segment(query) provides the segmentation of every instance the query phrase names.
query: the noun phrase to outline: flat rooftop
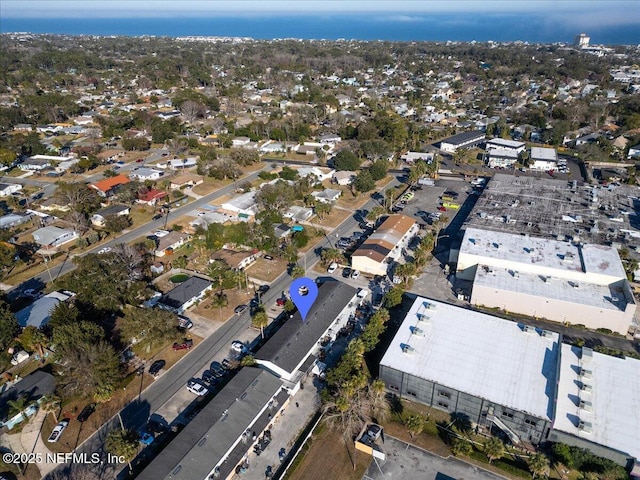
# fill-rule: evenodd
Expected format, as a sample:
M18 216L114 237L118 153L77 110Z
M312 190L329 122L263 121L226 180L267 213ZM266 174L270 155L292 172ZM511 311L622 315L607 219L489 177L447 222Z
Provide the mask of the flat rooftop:
M614 248L601 245L578 245L558 240L486 230L468 227L465 231L459 253L506 261L514 264L517 269L517 264L528 265L556 270L559 277L563 277L563 272L581 272L586 274L590 273L612 277L612 281L627 278L618 253Z
M553 428L630 455L640 460L640 360L628 358L623 359L568 345L562 345L556 412L556 417ZM591 423L591 433L579 429L579 425L580 420ZM591 403L591 412L580 408L580 399ZM589 369L591 378L583 378L579 374L581 368ZM581 390L583 384L592 385L591 394Z
M557 151L553 148L535 147L531 147L531 152L530 156L531 160L553 161L557 161Z
M579 240L586 243L608 245L615 243L631 246L640 246L640 218L637 214L640 209L640 187L626 185L592 186L569 182L541 176L527 176L517 173L496 173L489 182L466 220L465 225L484 229L530 235L559 240Z
M481 266L477 269L473 284L475 285L498 289L503 291L523 294L540 297L540 301L547 300L556 300L613 311L624 311L627 304L622 288L585 282L573 282L562 278L544 277L536 274L517 272L510 269L491 267L489 271Z
M560 335L550 332L544 337L539 330L527 332L518 324L485 314L423 298L417 297L381 361L382 365L431 381L546 420L552 419ZM402 348L409 344L415 351L406 354ZM416 327L422 330L423 336L414 333Z

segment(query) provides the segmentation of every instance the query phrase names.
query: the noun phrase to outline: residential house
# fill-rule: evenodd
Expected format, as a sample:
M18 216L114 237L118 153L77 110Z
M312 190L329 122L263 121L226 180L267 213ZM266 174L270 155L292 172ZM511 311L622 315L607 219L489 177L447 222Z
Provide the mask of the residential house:
M331 179L336 170L327 168L313 167L301 167L297 169L300 178L305 178L309 176L315 177L316 181L315 184Z
M168 165L170 169L176 170L192 168L197 166L197 158L193 157L182 159L175 159L169 160ZM160 168L160 164L156 165Z
M352 268L368 274L386 276L390 265L399 259L402 253L419 229L418 225L413 218L403 215L389 215L382 223L353 254L351 260Z
M160 298L157 306L180 314L205 297L208 292L212 290L214 284L210 281L196 276L192 276L188 279L181 283Z
M341 195L342 191L333 189L326 189L320 192L312 192L312 196L318 201L324 203L333 203L338 200Z
M350 185L355 180L355 176L354 172L348 171L338 171L333 174L332 181L337 184L343 186Z
M17 165L20 170L38 172L48 168L51 168L51 164L50 160L43 158L34 158L39 156L36 156L27 158L27 159Z
M99 196L104 197L108 197L112 196L116 193L118 188L123 185L130 183L130 180L124 175L116 175L116 176L104 179L89 185L89 187L93 189L97 192Z
M38 209L47 212L61 211L59 212L66 212L70 211L70 206L53 196L44 200L39 204Z
M636 158L640 158L640 144L630 147L629 149L627 157L629 159Z
M224 262L231 268L235 270L243 270L256 261L258 252L257 250L249 251L236 251L224 248L217 251L211 256L211 260L219 260Z
M142 167L134 169L129 175L129 178L140 181L144 181L148 180L153 181L160 179L165 173L160 170L153 169L151 168Z
M106 222L107 217L111 215L116 216L124 216L129 215L130 211L130 207L125 205L116 205L118 204L109 206L98 211L91 217L91 221L94 226L99 227L104 227Z
M322 135L318 137L319 142L323 145L334 145L342 141L342 139L339 135L335 134L325 134L327 135Z
M36 403L45 396L52 394L55 390L56 384L54 376L42 370L37 370L16 382L7 383L7 387L0 395L0 427L6 427L10 430L20 423L25 420L25 417L30 417L36 414L38 410ZM21 398L26 398L28 402L27 406L23 412L9 418L9 402L17 400Z
M0 183L0 197L4 197L9 196L15 193L20 191L22 189L22 185L20 184L14 184Z
M221 209L241 220L248 220L258 212L259 208L256 199L256 191L251 191L237 196L222 204Z
M182 246L190 240L191 236L186 233L175 231L173 231L159 238L155 252L155 257L162 257L166 255L171 255L176 250Z
M170 188L172 190L184 188L188 188L196 186L201 184L205 181L202 176L190 173L183 173L178 175L171 179Z
M302 222L307 220L312 217L314 212L312 208L297 206L291 206L283 215L283 217L291 219L295 222Z
M240 137L236 137L232 139L232 147L243 147L249 145L251 141L249 137L246 137L242 136Z
M11 213L6 215L0 216L0 229L7 229L12 228L27 222L34 216L30 213L20 214L22 213Z
M282 223L284 224L280 224L274 225L274 234L276 239L282 239L287 237L291 235L292 231L290 226L289 225Z
M201 227L206 230L208 226L215 223L219 224L223 224L234 220L236 218L227 214L216 209L211 211L201 211L197 213L197 217L193 220L189 222L189 226L193 232L197 227Z
M67 301L76 294L68 291L54 291L36 300L31 304L16 313L16 319L19 325L23 328L30 326L41 328L47 324L50 318L51 313L59 303Z
M150 206L154 206L163 199L168 196L167 192L151 188L143 193L139 193L136 201L137 203L146 204Z
M35 242L42 248L56 248L79 238L79 233L72 229L64 229L53 226L49 226L38 229L32 233Z
M430 163L433 161L434 155L433 153L417 152L408 151L406 154L401 155L400 159L405 162L411 164L416 161L421 160Z

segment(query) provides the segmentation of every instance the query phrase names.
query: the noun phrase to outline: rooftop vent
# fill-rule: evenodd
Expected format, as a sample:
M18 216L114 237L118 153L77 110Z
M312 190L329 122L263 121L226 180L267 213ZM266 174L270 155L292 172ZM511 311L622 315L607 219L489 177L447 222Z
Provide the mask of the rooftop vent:
M584 368L581 368L580 371L580 375L582 378L591 379L592 377L592 371Z
M413 354L415 352L415 348L407 344L406 344L402 346L402 349L403 353L409 354Z
M585 383L583 382L581 386L581 391L585 393L592 393L592 385L587 383Z
M554 336L554 332L546 330L542 330L541 335L542 336L546 338L553 338Z
M427 309L433 309L435 308L435 304L426 301L424 302L423 303L423 307Z
M419 337L424 337L424 331L418 327L411 327L412 334Z
M582 347L582 352L581 359L583 364L587 364L591 362L593 357L593 351L591 348L587 347Z
M580 400L580 406L579 404L580 409L585 411L588 412L592 412L593 408L592 402L585 400Z
M526 333L534 333L535 331L535 327L530 325L524 325L523 331Z
M588 433L592 433L593 428L591 422L580 420L579 422L578 429L583 432Z
M426 322L425 323L430 321L430 316L422 314L417 314L418 321L422 322Z

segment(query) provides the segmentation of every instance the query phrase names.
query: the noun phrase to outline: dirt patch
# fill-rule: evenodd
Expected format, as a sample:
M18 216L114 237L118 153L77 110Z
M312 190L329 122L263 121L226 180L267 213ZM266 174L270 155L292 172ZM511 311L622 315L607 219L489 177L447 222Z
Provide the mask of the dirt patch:
M329 479L352 480L361 480L373 458L359 451L355 456L356 466L354 471L352 460L354 453L354 444L349 443L349 453L340 433L325 427L319 433L315 433L309 441L310 446L301 462L288 480L324 480Z
M248 267L246 270L248 276L262 282L271 283L287 269L287 261L281 258L275 257L271 260L267 260L263 258L258 258L255 263Z
M227 297L227 306L221 308L215 305L212 305L213 295L209 295L193 309L193 312L209 320L219 321L223 322L228 320L235 315L234 309L239 305L243 304L247 304L254 295L253 289L247 290L242 290L234 289L224 291ZM189 311L185 314L189 315Z
M341 224L345 219L353 214L353 210L343 207L339 208L335 206L331 209L331 213L321 220L318 217L314 218L313 225L334 228Z

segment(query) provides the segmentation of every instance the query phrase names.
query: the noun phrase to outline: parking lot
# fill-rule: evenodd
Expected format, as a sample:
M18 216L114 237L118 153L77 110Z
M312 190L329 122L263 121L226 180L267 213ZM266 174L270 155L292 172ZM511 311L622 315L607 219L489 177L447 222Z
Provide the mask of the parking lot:
M382 450L388 455L384 462L373 460L362 480L414 479L431 480L454 480L458 479L491 480L497 480L506 478L462 461L453 457L443 458L414 446L403 442L387 435Z

